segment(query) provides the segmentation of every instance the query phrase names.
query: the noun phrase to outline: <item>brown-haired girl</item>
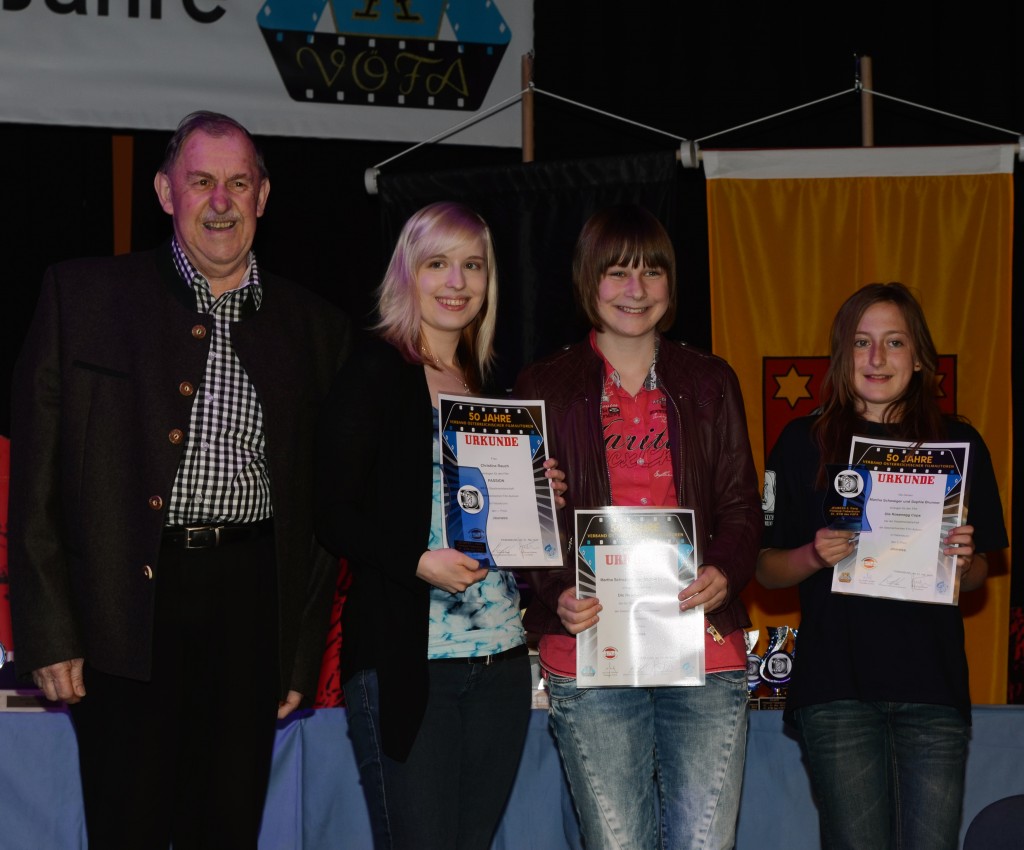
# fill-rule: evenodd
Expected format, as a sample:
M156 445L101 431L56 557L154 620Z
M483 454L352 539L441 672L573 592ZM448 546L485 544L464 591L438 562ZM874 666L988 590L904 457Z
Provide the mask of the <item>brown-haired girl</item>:
M831 327L831 363L823 385L824 402L819 413L790 423L780 436L767 462L766 493L774 481L775 505L756 573L765 587L799 586L801 603L799 639L785 716L800 732L818 804L824 848L832 848L957 848L970 710L962 615L958 607L831 593L833 566L855 550L854 533L824 527L825 462L846 463L854 434L912 442L942 441L969 442L970 524L951 529L945 540L945 554L957 556L961 592L980 588L988 572L985 553L1007 546L1000 501L988 450L977 431L960 418L942 416L937 399L937 352L919 303L904 285L875 283L858 290L841 307Z

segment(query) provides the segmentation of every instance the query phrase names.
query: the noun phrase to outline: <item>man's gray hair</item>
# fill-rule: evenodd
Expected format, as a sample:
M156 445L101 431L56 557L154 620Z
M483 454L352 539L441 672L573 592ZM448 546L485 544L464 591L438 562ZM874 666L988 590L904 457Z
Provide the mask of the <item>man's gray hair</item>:
M251 133L236 120L224 114L208 111L197 111L187 115L182 119L167 146L159 171L167 175L173 167L185 142L193 132L200 131L212 137L221 137L238 132L248 140L252 148L259 178L261 182L269 177L262 154Z

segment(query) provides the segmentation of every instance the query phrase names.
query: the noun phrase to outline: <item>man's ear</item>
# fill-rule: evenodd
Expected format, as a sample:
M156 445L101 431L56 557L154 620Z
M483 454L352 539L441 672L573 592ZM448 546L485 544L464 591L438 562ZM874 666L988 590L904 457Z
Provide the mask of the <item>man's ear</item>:
M158 197L159 202L163 210L170 215L174 214L171 183L169 178L163 171L158 171L154 178L154 188Z
M258 192L256 213L258 218L263 215L270 190L270 183L269 178L264 177L261 181Z

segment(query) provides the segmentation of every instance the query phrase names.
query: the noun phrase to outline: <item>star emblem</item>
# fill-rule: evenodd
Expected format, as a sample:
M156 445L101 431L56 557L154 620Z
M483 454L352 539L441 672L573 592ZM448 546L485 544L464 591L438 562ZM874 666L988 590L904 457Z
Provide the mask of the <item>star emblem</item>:
M795 365L791 365L788 372L784 375L774 376L778 388L773 398L787 401L791 409L795 407L797 402L801 399L808 399L812 397L808 387L808 383L812 375L808 374L804 375L798 372Z

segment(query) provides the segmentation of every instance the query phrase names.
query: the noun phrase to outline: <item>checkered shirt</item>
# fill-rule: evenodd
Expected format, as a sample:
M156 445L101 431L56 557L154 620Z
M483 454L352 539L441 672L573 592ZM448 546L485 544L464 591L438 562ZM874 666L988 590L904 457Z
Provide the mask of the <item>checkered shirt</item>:
M251 523L272 516L269 475L263 427L263 413L256 392L230 342L231 324L259 309L262 299L262 290L254 254L250 253L248 270L243 285L214 299L208 280L190 263L175 238L172 243L173 259L179 274L195 293L197 312L209 314L213 320L209 353L203 379L195 394L182 458L173 487L166 521L168 525L198 525L212 523Z

